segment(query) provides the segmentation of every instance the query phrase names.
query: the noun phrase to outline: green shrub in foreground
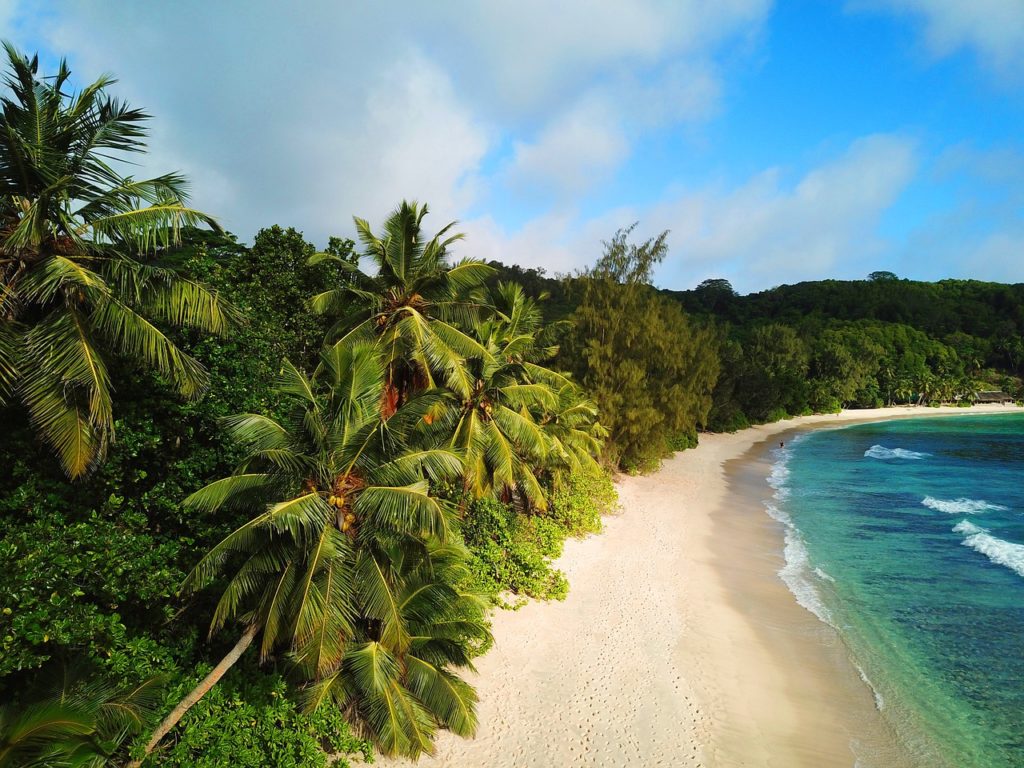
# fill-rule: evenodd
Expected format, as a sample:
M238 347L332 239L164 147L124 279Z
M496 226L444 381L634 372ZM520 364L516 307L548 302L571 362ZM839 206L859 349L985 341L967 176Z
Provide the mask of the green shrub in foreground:
M463 524L463 536L472 553L471 568L478 585L496 604L505 605L500 596L504 592L537 599L564 599L568 592L568 583L563 573L551 564L561 554L565 540L570 537L580 537L601 531L601 516L614 510L617 503L617 496L610 476L600 473L574 475L560 488L551 495L548 512L541 514L528 514L517 511L514 505L487 498L473 501Z
M176 731L174 743L153 753L144 764L145 768L216 768L224 766L235 768L319 768L328 764L341 768L349 768L348 756L359 755L364 763L374 761L371 743L354 736L340 709L332 706L324 706L309 714L303 713L297 704L288 697L288 685L279 675L260 672L250 658L249 663L233 670L185 715ZM183 680L168 700L178 701L190 688L193 680ZM195 674L196 680L208 672L208 668L199 668Z
M676 435L669 440L669 447L674 452L679 452L698 447L698 436L695 430L691 432L683 432Z

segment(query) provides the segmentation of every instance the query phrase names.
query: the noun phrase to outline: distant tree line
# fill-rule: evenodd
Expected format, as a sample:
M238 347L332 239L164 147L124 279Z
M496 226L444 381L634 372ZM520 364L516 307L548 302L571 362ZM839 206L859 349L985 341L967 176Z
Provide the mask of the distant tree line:
M1002 390L1018 400L1024 397L1024 286L965 280L945 280L933 283L904 280L889 272L872 272L866 280L805 282L740 296L725 279L709 279L690 291L655 291L643 275L644 310L634 304L627 313L617 312L611 303L597 304L601 291L629 292L629 276L613 276L614 290L600 266L577 276L550 278L538 270L510 269L553 299L545 306L551 319L570 318L572 330L560 360L590 384L606 424L635 422L639 445L613 433L607 449L622 466L649 465L667 443L684 446L686 430L728 431L793 415L902 404L973 403L981 390ZM686 367L671 374L688 384L687 395L658 400L657 391L666 385L665 349L638 353L647 365L631 374L628 362L643 344L655 345L666 340L677 353L672 364ZM664 237L638 246L627 246L621 241L627 229L606 245L606 254L664 248ZM613 332L618 324L629 324L628 336L617 338ZM675 408L689 415L674 421ZM692 407L705 396L709 407ZM677 314L660 316L670 304ZM611 366L613 357L624 365Z
M744 296L736 294L726 280L709 280L690 291L662 293L675 299L690 313L714 322L719 331L722 374L716 386L709 428L729 429L786 415L898 404L972 403L981 389L1001 389L1020 399L1024 356L1024 286L965 280L944 280L933 284L900 279L890 272L874 272L864 281L821 281L787 285Z

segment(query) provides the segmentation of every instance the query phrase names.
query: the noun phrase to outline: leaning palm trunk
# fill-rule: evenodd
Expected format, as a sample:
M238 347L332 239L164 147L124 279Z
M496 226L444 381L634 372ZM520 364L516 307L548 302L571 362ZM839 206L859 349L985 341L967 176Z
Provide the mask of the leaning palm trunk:
M190 708L200 701L238 660L253 642L259 630L259 625L250 625L231 650L211 671L174 709L159 725L146 745L143 756L128 763L127 768L138 768L159 743L177 724Z

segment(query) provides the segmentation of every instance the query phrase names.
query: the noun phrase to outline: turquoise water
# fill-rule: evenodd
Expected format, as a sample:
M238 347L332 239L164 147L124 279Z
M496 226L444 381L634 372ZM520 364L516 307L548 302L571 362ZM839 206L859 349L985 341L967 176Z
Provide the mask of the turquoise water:
M786 528L786 565L780 574L802 605L839 630L887 722L921 765L963 768L1007 768L1024 764L1024 414L891 421L809 433L774 451L776 459L770 482L776 490L768 511ZM859 765L884 768L884 760L861 753Z

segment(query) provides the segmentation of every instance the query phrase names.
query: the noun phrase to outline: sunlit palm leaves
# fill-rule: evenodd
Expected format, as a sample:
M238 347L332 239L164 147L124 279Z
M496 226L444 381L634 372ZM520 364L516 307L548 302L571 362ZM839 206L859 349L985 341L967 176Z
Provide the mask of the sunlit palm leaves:
M519 285L500 284L494 293L492 314L474 325L473 333L483 352L466 360L469 382L450 387L450 394L438 410L437 418L424 430L440 435L449 435L449 444L465 454L464 488L475 497L493 494L507 500L516 497L541 510L548 506L540 476L578 467L599 449L600 430L596 426L596 409L586 401L568 379L539 364L556 350L540 342L543 318L535 302L526 297Z
M540 417L540 426L549 440L548 461L546 467L556 485L567 475L578 473L595 473L599 471L597 460L604 440L607 436L607 430L597 421L598 411L596 404L585 395L581 389L571 382L564 381L557 385L555 405Z
M453 450L413 445L408 438L438 399L432 392L413 398L387 420L379 407L385 391L385 369L376 343L339 343L325 349L315 373L310 377L286 363L277 388L289 406L280 422L254 413L229 418L225 425L249 453L238 474L212 483L189 497L185 503L208 512L232 505L256 514L213 548L188 577L186 589L200 589L222 573L229 576L210 626L214 632L233 619L262 630L261 653L287 652L305 678L313 682L311 702L328 695L353 706L387 751L413 755L430 748L432 734L439 725L468 732L475 726L473 691L448 668L468 665L469 644L487 636L477 598L459 592L455 586L466 579L465 552L452 543L453 515L447 504L430 493L430 481L452 481L462 473L462 460ZM383 692L365 681L389 676ZM407 655L418 652L416 672L410 672Z
M328 700L357 713L384 753L414 757L432 750L433 737L439 726L463 736L473 736L477 727L475 690L451 670L471 668L472 649L490 639L478 596L461 592L457 585L467 582L466 553L460 546L434 544L394 546L378 550L368 549L360 554L356 592L361 618L341 669L306 689L307 706L317 706Z
M391 413L411 395L439 383L457 387L466 385L464 358L481 352L479 344L462 329L469 327L479 314L480 302L475 293L494 270L482 262L467 259L451 265L448 248L463 235L449 233L455 222L449 224L429 240L425 240L421 228L428 206L406 201L386 219L382 236L375 235L366 220L354 219L366 257L376 269L371 277L331 254L317 254L311 261L335 260L351 274L351 282L313 297L311 303L315 311L340 316L331 332L333 339L378 339L384 353L389 390L385 411Z
M181 227L215 223L206 215L187 206L184 179L173 173L144 181L122 176L117 169L122 155L144 151L146 114L104 94L113 81L105 76L73 95L69 89L69 70L63 61L54 77L42 79L37 64L5 44L9 63L0 127L0 403L22 402L43 439L52 446L70 477L81 476L102 455L113 436L113 404L109 367L111 354L153 369L189 398L204 391L206 372L166 336L154 321L221 333L232 320L232 311L211 291L158 264L159 251L176 242Z
M462 463L451 451L412 449L402 432L403 418L384 421L378 408L384 389L384 370L376 347L372 344L338 345L324 349L318 368L310 378L286 362L277 387L290 406L280 422L252 413L226 419L227 429L249 453L238 475L214 482L189 497L185 503L210 512L229 504L258 513L211 550L190 575L187 587L200 588L230 565L235 569L216 609L211 630L216 631L232 618L262 627L262 654L289 648L314 676L333 669L341 659L353 614L352 585L358 550L369 543L409 536L449 537L452 517L446 505L429 493L429 478L450 479L459 473Z

